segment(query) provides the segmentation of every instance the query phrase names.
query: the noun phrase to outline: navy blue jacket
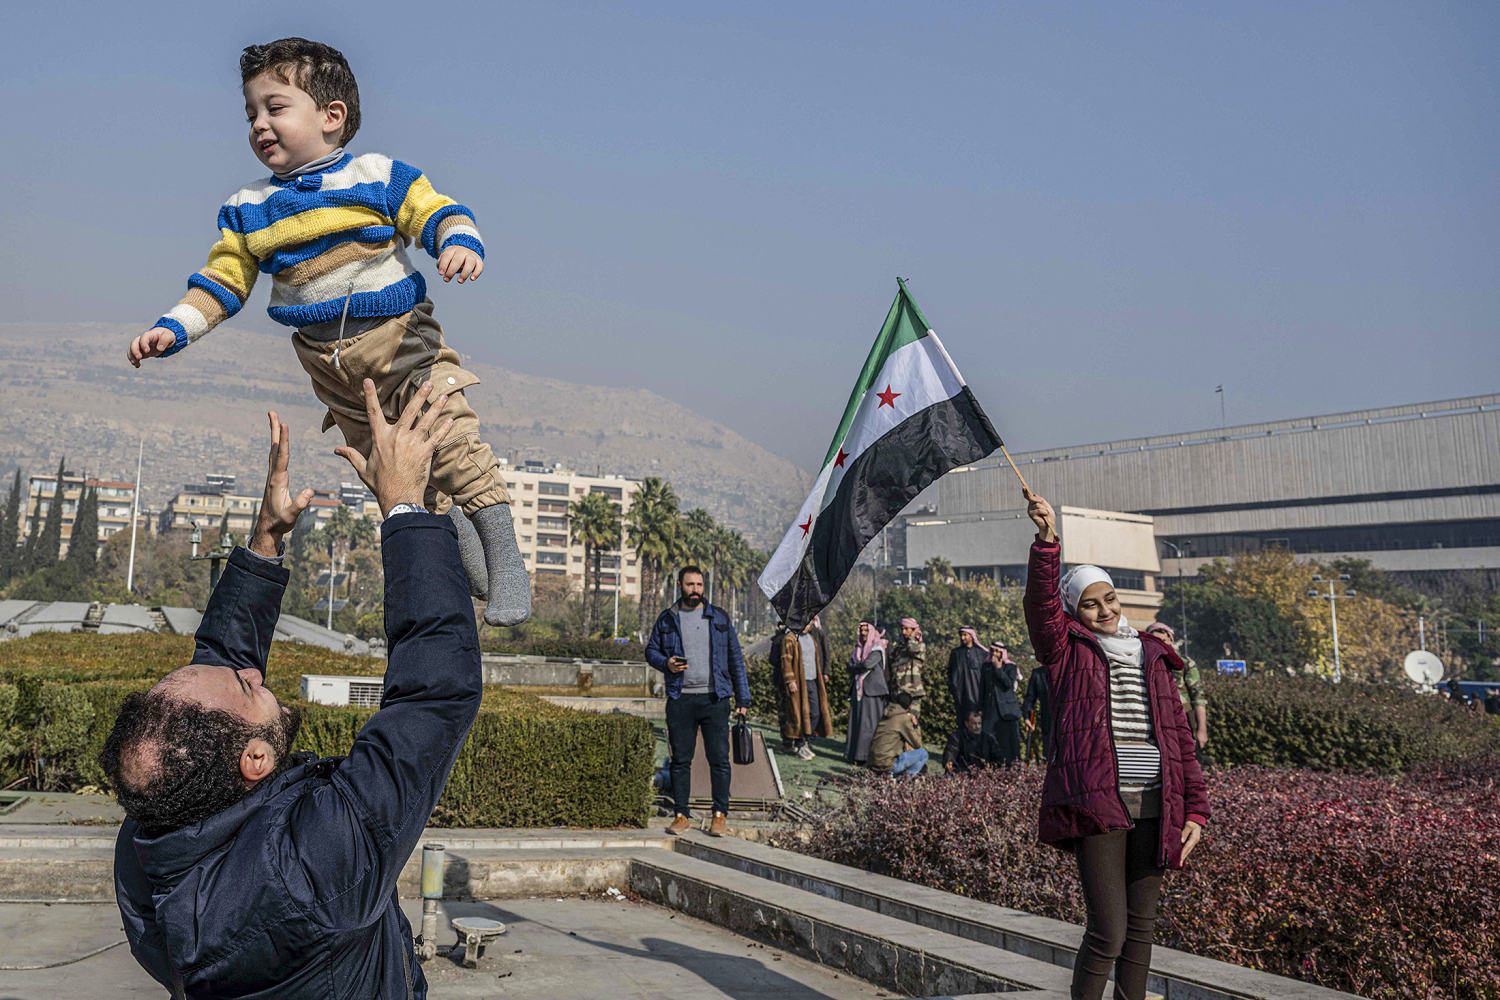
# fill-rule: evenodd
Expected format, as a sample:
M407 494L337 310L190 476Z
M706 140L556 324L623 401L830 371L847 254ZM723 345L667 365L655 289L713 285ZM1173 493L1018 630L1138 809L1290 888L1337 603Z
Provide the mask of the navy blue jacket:
M117 898L132 952L154 979L190 998L408 998L426 998L426 981L414 957L411 928L397 905L396 880L416 846L479 708L483 685L475 619L453 527L447 517L413 512L389 518L381 528L389 657L381 709L362 727L347 757L316 760L304 752L244 799L203 822L151 838L127 820L116 842L115 875ZM278 566L236 549L198 628L194 663L263 670L288 573Z
M701 612L710 622L711 669L714 692L717 698L734 697L737 708L750 706L750 695L744 660L735 629L727 614L721 609L705 602ZM683 642L675 608L669 608L660 614L653 627L645 649L645 656L650 665L665 675L665 690L669 700L680 697L685 672L673 673L665 667L670 656L684 656Z

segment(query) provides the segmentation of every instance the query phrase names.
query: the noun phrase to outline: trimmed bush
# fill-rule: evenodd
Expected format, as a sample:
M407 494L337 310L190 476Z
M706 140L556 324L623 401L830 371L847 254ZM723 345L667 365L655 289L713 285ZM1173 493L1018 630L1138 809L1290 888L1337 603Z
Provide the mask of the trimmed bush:
M1483 715L1455 706L1445 698L1420 694L1408 688L1368 683L1333 683L1317 678L1265 674L1247 679L1204 674L1209 699L1210 753L1218 763L1302 767L1320 770L1372 770L1395 774L1428 763L1500 752L1500 727Z
M41 633L25 638L0 642L0 683L14 683L25 676L56 682L81 683L110 680L156 681L172 670L189 662L195 645L190 636L144 634L107 636L95 634ZM301 673L373 676L384 674L385 662L383 658L354 656L296 643L274 642L267 662L267 686L281 699L296 699L300 692Z
M122 700L132 691L147 689L151 683L138 681L105 681L88 684L48 684L36 678L23 678L16 684L0 684L0 787L23 779L26 786L46 790L73 790L88 785L102 785L105 777L96 762Z
M475 725L459 757L431 822L457 826L644 826L648 815L654 742L650 722L641 718L576 711L515 690L488 688ZM125 696L148 688L170 670L191 659L192 639L178 636L108 636L45 634L0 643L0 787L21 779L27 787L67 790L107 784L96 760ZM377 676L385 671L384 660L335 654L315 647L275 643L268 660L268 685L281 700L296 701L303 672ZM304 722L295 747L322 756L345 755L372 710L300 703Z
M1249 767L1208 772L1209 790L1215 813L1204 841L1185 870L1168 874L1156 935L1158 944L1382 1000L1500 999L1500 899L1493 890L1500 881L1500 758L1488 758L1403 779ZM1035 840L1042 769L1019 768L901 783L878 777L857 778L842 806L773 839L775 845L989 902L1080 924L1085 911L1072 858Z
M487 692L482 710L457 760L431 821L433 825L464 827L511 827L564 826L589 827L644 826L648 817L654 739L649 721L639 717L574 711L517 691ZM374 710L303 705L303 724L295 747L322 756L346 755L358 731Z
M489 637L482 634L480 646L483 653L490 653L585 659L645 661L643 645L633 640L622 645L608 639L592 638L537 638L513 640Z

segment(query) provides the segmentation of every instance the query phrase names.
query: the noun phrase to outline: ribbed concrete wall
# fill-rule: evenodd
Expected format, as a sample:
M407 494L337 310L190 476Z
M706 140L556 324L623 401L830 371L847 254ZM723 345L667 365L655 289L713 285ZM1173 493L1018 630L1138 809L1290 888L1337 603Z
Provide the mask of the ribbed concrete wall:
M1056 503L1126 511L1167 511L1177 508L1481 486L1500 484L1500 394L1430 403L1016 454L1015 459L1032 487ZM1500 494L1377 501L1275 510L1158 516L1157 534L1234 531L1300 526L1452 520L1500 516ZM941 517L1016 507L1020 488L1002 458L949 474L937 485L935 501Z

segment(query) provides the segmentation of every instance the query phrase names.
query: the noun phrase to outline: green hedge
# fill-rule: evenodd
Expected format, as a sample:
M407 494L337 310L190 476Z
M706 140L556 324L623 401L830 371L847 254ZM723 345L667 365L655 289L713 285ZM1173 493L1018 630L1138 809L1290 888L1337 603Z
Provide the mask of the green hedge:
M458 826L643 826L648 818L654 740L650 723L645 718L584 712L558 706L521 691L490 688L433 816L434 824ZM20 780L24 786L56 791L108 786L96 760L125 696L148 688L167 671L191 658L192 640L173 636L42 635L0 643L0 787ZM269 685L282 700L295 700L302 672L377 675L384 670L383 660L338 655L312 647L277 643L272 646L268 669ZM304 722L295 747L323 756L344 755L372 710L300 703Z
M538 638L514 640L489 637L481 635L481 652L551 657L611 660L645 661L644 647L634 640L623 644L600 638Z
M1337 685L1318 678L1265 674L1247 679L1206 675L1210 740L1208 752L1217 763L1301 767L1319 770L1369 770L1396 773L1438 761L1458 760L1500 750L1500 727L1491 718L1452 705L1447 699L1395 686L1347 682Z
M26 787L70 791L89 786L104 786L104 775L96 762L121 702L130 692L148 689L151 682L110 680L84 684L47 683L38 678L21 678L17 684L0 684L0 787L21 780Z
M433 825L463 827L593 827L644 826L648 818L654 739L649 720L633 716L573 711L518 692L489 693L432 817ZM295 747L323 756L344 755L372 710L303 705L303 724Z
M194 648L192 637L156 634L115 635L79 634L48 632L0 643L0 683L12 683L28 677L51 681L79 683L109 680L157 681L172 669L190 662ZM301 673L371 676L380 676L386 668L384 658L354 656L296 643L274 642L267 662L267 686L281 699L298 698Z

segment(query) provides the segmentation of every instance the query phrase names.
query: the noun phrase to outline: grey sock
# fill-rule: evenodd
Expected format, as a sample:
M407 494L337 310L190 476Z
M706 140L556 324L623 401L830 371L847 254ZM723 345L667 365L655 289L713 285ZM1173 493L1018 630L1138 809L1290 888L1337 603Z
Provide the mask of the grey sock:
M516 626L530 617L531 591L530 580L518 549L509 505L501 503L483 508L474 514L470 519L479 536L483 548L489 586L488 602L484 616L487 624L499 626Z
M462 563L469 581L470 590L473 597L480 600L486 600L488 593L488 575L482 543L474 526L464 514L459 506L455 505L449 508L448 515L456 527Z

